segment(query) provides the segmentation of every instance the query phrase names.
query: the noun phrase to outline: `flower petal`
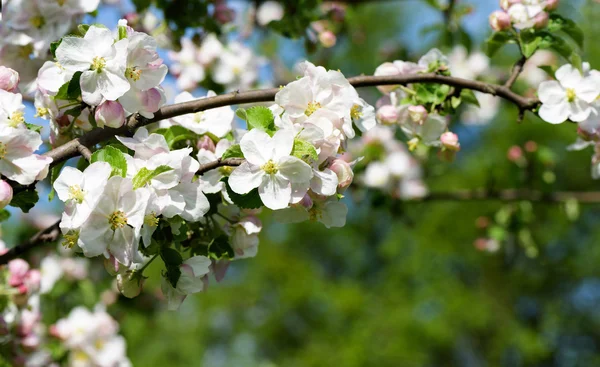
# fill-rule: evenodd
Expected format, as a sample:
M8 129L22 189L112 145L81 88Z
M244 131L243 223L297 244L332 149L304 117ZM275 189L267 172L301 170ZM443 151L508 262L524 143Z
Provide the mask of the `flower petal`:
M252 165L247 162L244 162L232 172L230 176L228 181L229 185L233 191L239 194L245 194L249 192L253 189L259 187L265 174L265 172L256 165Z
M274 210L286 208L291 198L291 185L289 181L275 174L276 175L265 175L262 180L262 182L259 187L259 194L262 201L267 208Z

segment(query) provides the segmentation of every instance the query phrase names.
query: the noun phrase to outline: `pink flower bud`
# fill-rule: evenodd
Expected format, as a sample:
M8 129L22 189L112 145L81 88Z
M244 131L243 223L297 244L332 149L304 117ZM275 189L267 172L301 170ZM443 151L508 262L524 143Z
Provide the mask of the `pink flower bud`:
M140 272L133 272L129 271L124 274L118 274L116 279L117 281L117 287L124 296L128 298L133 298L139 295L142 289L144 281L144 278Z
M386 62L381 65L377 67L374 73L375 76L390 76L399 75L401 72L397 66L390 62ZM381 93L388 94L398 87L397 85L386 85L384 86L378 86L377 88Z
M107 126L113 128L119 128L124 124L125 120L125 114L124 110L122 106L119 102L115 101L106 101L99 106L98 106L95 112L95 117L98 127L102 127Z
M538 147L537 143L533 141L529 140L531 141L527 141L524 146L526 151L530 153L533 153L537 151Z
M549 14L546 12L541 12L535 16L533 20L535 21L534 26L536 29L540 29L544 28L548 25L549 19Z
M389 105L384 105L377 110L376 116L379 121L383 124L390 125L398 123L400 116L397 108L393 106L388 104Z
M4 208L7 205L11 202L13 195L13 190L11 186L6 181L2 180L0 180L0 209Z
M481 216L476 219L476 223L475 224L478 229L486 229L490 224L490 220L489 218L484 216Z
M320 32L318 36L319 40L323 47L328 48L335 46L337 39L336 35L332 32L327 30L326 31Z
M142 104L146 111L151 112L156 112L161 106L162 100L162 96L157 88L152 88L142 93Z
M546 7L545 9L549 11L552 11L557 9L559 4L559 0L547 0L546 3Z
M12 69L0 65L0 89L10 92L16 92L18 87L19 80L19 76L18 72Z
M34 334L29 334L21 340L21 344L23 348L26 352L32 352L36 350L39 347L40 343L40 338L38 335Z
M354 173L349 163L342 159L337 158L334 159L329 168L334 172L335 172L338 178L338 192L341 193L345 191L351 184L353 180Z
M217 21L218 22L222 24L226 24L234 20L235 18L235 12L233 9L229 8L225 2L221 2L217 4L216 3L214 13L214 17Z
M426 110L424 106L419 105L417 106L410 106L408 109L409 116L413 122L420 123L418 124L423 124L427 118L428 116L427 110Z
M311 197L307 194L305 194L305 196L301 199L302 200L298 203L302 206L307 209L308 209L312 208L313 204L313 201Z
M501 11L496 11L491 14L489 18L489 22L491 27L494 31L502 31L511 28L511 21L510 17L507 12Z
M32 269L27 272L25 279L25 283L27 286L29 291L32 292L38 291L40 287L41 279L41 272L37 269Z
M507 157L510 161L515 162L519 161L523 156L523 154L522 149L518 146L514 145L516 146L513 146L508 150Z
M503 10L508 10L512 5L517 4L522 2L522 0L500 0L500 5Z
M29 270L29 264L24 260L20 259L16 259L8 262L8 269L10 274L9 277L8 284L13 287L17 287L23 283L25 279L26 275Z
M202 149L210 151L214 153L216 148L216 147L213 141L209 136L205 135L199 139L197 145L198 150L202 150Z
M460 145L459 140L457 135L451 132L446 132L441 135L440 140L443 146L447 149L453 151L459 151L460 149Z

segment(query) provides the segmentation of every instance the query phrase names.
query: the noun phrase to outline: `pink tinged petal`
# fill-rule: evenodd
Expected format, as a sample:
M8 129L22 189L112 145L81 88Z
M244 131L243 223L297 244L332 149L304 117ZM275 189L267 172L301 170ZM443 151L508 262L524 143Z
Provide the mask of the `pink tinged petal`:
M287 156L279 159L277 166L280 171L276 174L283 176L287 180L294 183L307 182L312 178L313 174L312 168L302 160L296 157L292 156Z
M226 259L222 259L217 261L213 264L213 270L215 278L216 281L219 282L223 280L225 276L230 263L231 263L230 260Z
M122 106L119 102L107 100L99 106L96 110L95 115L95 119L99 127L104 128L102 127L106 126L113 128L119 128L124 124L125 120L125 112Z
M244 162L231 173L228 181L229 185L233 191L239 194L246 194L255 188L259 187L265 175L265 173L259 166L253 165L247 162Z
M291 198L291 185L289 181L282 177L276 174L264 176L258 190L261 199L264 205L268 208L274 210L286 208Z
M562 86L566 88L576 88L578 84L582 81L583 77L580 72L576 68L569 64L565 64L560 68L556 71L555 76Z
M594 110L594 108L584 101L580 100L576 100L576 101L570 104L571 113L569 117L571 121L580 122L586 120Z
M566 100L566 93L565 89L561 86L559 82L555 81L545 81L540 84L538 89L538 93L541 103L556 104L562 101Z
M278 130L273 136L272 140L274 147L274 152L271 159L277 160L283 157L289 156L292 150L294 142L294 133L289 130Z
M53 186L59 199L64 202L68 201L70 199L69 192L69 188L74 185L83 185L84 175L82 172L75 168L67 166L66 168L65 166L56 180Z
M571 113L571 109L569 104L566 100L557 104L543 104L540 109L538 113L541 118L545 121L554 124L559 124L567 120Z
M28 185L34 182L39 173L48 167L50 162L44 159L38 159L38 155L29 155L31 156L15 159L8 163L12 167L5 172L3 168L8 166L0 167L0 172L6 176L6 177L23 185ZM3 158L2 162L7 163Z
M336 173L331 170L327 168L323 171L314 170L314 178L310 181L312 191L320 195L329 196L335 195L337 191L338 177Z
M56 56L59 63L65 68L72 71L84 71L90 68L93 58L93 50L89 41L78 37L64 37L60 45L56 50Z
M274 147L274 143L269 135L265 132L258 129L253 129L245 134L240 142L240 146L246 160L251 164L260 166L265 164L268 160L273 158Z
M82 98L84 102L90 105L95 106L99 105L102 101L102 93L98 87L99 79L101 74L94 71L85 71L81 74L80 81L80 85L82 92Z
M594 102L598 97L600 93L600 84L598 84L598 81L593 78L588 77L582 80L575 88L575 93L578 98L588 103Z
M168 67L164 64L159 66L150 68L141 68L141 74L139 80L135 81L130 80L131 83L137 88L141 90L147 90L156 87L162 83L168 71Z

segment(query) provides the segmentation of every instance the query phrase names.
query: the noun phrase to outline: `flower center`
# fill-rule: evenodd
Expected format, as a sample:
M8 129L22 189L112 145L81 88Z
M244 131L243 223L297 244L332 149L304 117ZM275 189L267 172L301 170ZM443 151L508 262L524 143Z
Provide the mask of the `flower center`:
M45 19L40 15L29 18L31 19L30 20L30 24L34 27L39 29L43 27L45 24Z
M105 344L103 340L99 339L97 339L94 344L95 344L95 348L98 350L104 349L103 348Z
M78 185L73 185L68 188L69 193L69 199L73 200L80 204L83 202L84 198L84 193L80 186Z
M32 44L28 44L24 46L21 46L18 51L18 55L20 58L29 59L29 57L33 51L34 49L33 45Z
M36 117L43 117L49 115L49 110L46 108L42 107L38 107L35 115L33 116Z
M354 104L351 109L351 117L353 120L357 120L361 118L362 118L363 115L361 106L357 104Z
M566 93L567 101L570 103L574 102L576 98L576 93L574 89L570 88L569 87L566 91Z
M0 159L3 159L7 153L7 149L5 144L1 142L0 143Z
M23 112L19 111L16 111L12 113L9 119L9 126L15 128L20 124L25 122Z
M229 176L233 170L234 168L235 167L228 166L224 166L219 168L219 172L225 176Z
M314 205L313 207L312 207L308 210L309 218L312 221L317 221L321 219L322 217L322 211Z
M111 228L113 231L119 228L120 228L124 227L127 223L127 218L124 212L119 210L114 212L109 216L108 222L111 226Z
M322 107L320 103L318 102L309 102L309 103L306 110L305 109L305 114L306 116L310 116L316 111Z
M267 163L262 166L260 168L268 174L274 174L278 172L278 168L276 164L271 160L270 159Z
M156 227L158 225L159 221L154 212L152 212L144 217L144 224L152 227Z
M203 117L204 113L205 112L201 111L194 114L194 119L196 123L199 123L203 122Z
M59 6L63 6L65 4L66 0L56 0L56 2L57 2Z
M95 56L92 61L91 70L96 71L99 73L102 72L103 69L106 65L106 61L103 57Z
M134 81L138 81L140 78L142 71L142 70L136 68L138 67L132 67L134 68L127 68L125 72L126 77L133 80Z
M73 246L77 244L79 236L79 233L76 231L69 231L69 232L63 235L64 241L63 239L62 245L66 248L73 248Z

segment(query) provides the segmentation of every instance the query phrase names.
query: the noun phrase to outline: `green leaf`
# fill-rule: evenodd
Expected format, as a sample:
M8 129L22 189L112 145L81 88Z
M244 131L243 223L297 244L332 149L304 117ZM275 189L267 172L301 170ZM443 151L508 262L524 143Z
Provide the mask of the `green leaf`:
M80 105L78 106L77 106L65 111L64 114L65 115L69 115L74 117L74 121L75 120L80 116L82 111L85 107L86 106ZM90 116L92 115L91 113Z
M565 18L560 15L556 13L551 13L550 18L547 28L550 32L562 31L570 37L577 43L579 47L583 47L584 39L584 32L573 20Z
M263 206L263 204L258 193L258 188L253 189L249 193L242 195L235 193L230 187L228 183L228 178L223 178L221 181L225 182L227 191L229 196L234 203L236 205L244 209L257 209Z
M50 184L51 190L48 196L48 201L52 201L55 195L55 191L53 185L60 173L66 162L67 161L63 162L62 162L55 166L51 168L50 173Z
M473 91L468 89L463 89L460 96L462 101L465 103L471 104L480 107L479 101L477 99Z
M118 34L119 40L121 40L127 38L127 30L125 26L118 26Z
M514 36L511 32L503 31L501 32L494 32L486 42L485 45L485 51L488 56L491 57L501 48L508 43L515 42Z
M537 67L547 73L550 77L554 77L557 69L557 67L552 65L542 65Z
M292 150L291 155L301 159L310 165L311 164L318 159L318 154L314 146L310 143L306 141L299 139L294 139L294 144Z
M225 151L221 157L221 159L234 158L242 158L244 157L243 153L239 144L234 144L236 145L233 145Z
M417 104L425 105L430 103L433 104L438 105L442 104L445 100L451 88L447 85L435 84L416 84L414 88L416 92L416 96L415 94Z
M171 149L177 142L190 140L192 142L196 140L198 136L191 131L181 126L176 125L165 129L159 129L154 132L164 136L166 141Z
M54 97L55 100L77 100L81 94L80 79L82 72L78 70L73 76L71 80L62 85L59 89L57 93Z
M257 128L266 132L274 132L275 128L274 121L274 117L270 109L262 106L255 106L250 108L246 111L248 130L252 129Z
M90 26L91 25L85 24L81 24L77 26L77 29L79 33L82 37L86 34Z
M451 99L451 105L453 109L455 109L459 107L462 101L460 97L454 97L454 95Z
M183 262L183 258L179 252L171 248L161 248L160 255L166 268L166 272L165 276L174 289L177 285L177 283L181 275L180 267Z
M1 209L3 210L0 210L0 222L3 222L9 219L11 215L9 211L5 209Z
M20 208L24 213L28 213L30 209L34 207L34 205L38 202L39 198L37 190L26 190L18 193L13 197L9 205L11 206Z
M144 186L149 183L152 179L162 173L167 172L174 169L166 165L162 165L157 167L157 168L153 170L149 170L145 167L141 168L139 172L134 176L132 181L134 190Z
M229 259L234 258L235 254L233 249L229 243L229 238L225 235L220 235L212 241L209 247L208 252L208 257L217 260L224 258Z
M28 129L35 132L40 133L43 127L39 125L29 123L25 123L25 124L27 128Z
M111 176L120 175L118 176L124 177L126 176L127 168L127 163L124 154L118 149L109 145L93 153L91 159L91 163L99 161L103 161L109 163L112 168Z
M245 121L247 120L247 113L245 109L243 108L238 108L235 113L236 113L236 116Z
M61 43L62 42L62 38L59 40L51 43L50 47L50 51L54 59L55 57L56 59L56 50Z
M577 61L577 57L572 55L575 53L573 46L566 41L561 37L551 34L545 31L541 31L543 32L538 32L538 35L543 38L539 44L539 49L553 49L570 62Z

